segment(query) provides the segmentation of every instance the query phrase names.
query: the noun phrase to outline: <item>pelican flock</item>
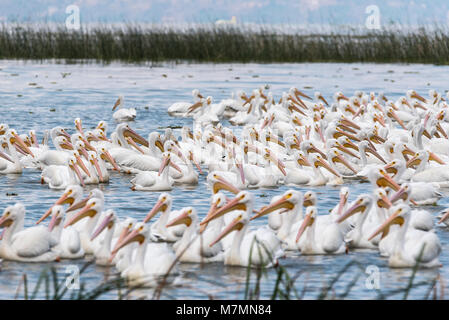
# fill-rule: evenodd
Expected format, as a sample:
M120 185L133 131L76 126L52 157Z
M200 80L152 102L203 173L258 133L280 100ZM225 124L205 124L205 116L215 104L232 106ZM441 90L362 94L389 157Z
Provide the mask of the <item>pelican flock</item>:
M135 109L123 109L124 99L121 95L113 107L116 126L111 133L105 120L89 131L84 127L81 118L75 118L73 131L56 126L45 131L43 143L39 144L34 130L21 134L6 124L0 124L0 174L24 174L24 168L41 171L41 183L63 192L51 207L47 208L33 227L25 228L26 204L18 203L5 208L0 219L0 226L3 230L0 246L0 259L24 262L40 262L93 257L97 264L112 266L131 283L155 284L159 277L169 273L175 277L182 275L178 268L178 263L218 263L246 267L273 267L290 251L298 251L302 255L340 255L362 248L384 257L391 268L440 267L441 243L435 231L435 225L449 226L449 209L436 218L426 209L425 205L436 205L443 195L442 189L449 186L449 116L447 99L432 89L426 99L412 89L394 102L382 94L356 92L351 98L338 91L327 101L319 91L311 97L295 87L283 93L279 101L260 87L248 95L242 91L215 104L211 96L205 97L196 89L192 92L193 102L177 102L167 109L171 116L192 118L193 127L183 126L179 133L169 128L163 132L138 133L129 122L137 120ZM129 188L136 192L161 192L156 203L148 203L147 214L141 218L120 216L108 206L108 199L98 187L83 196L85 185L108 184L112 171L129 178ZM204 182L211 193L210 209L204 214L191 203L176 201L169 191L180 186L194 186ZM340 199L331 205L332 211L322 212L317 186L330 186L340 189ZM286 185L288 190L273 197L268 205L259 205L251 189L271 189ZM372 191L349 198L356 182L368 182Z

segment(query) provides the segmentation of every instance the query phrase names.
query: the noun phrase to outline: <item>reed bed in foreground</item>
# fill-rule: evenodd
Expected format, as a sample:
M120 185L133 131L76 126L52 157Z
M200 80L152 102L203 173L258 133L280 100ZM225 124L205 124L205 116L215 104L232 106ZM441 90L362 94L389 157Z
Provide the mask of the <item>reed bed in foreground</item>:
M217 27L196 27L177 29L170 27L147 27L129 24L124 26L97 26L76 31L69 30L62 26L50 27L45 25L35 26L6 25L0 26L0 59L26 59L39 60L50 59L77 60L90 60L102 62L118 61L133 62L184 61L203 62L337 62L422 63L449 64L449 30L437 27L412 29L408 31L386 30L364 32L348 31L329 32L309 34L303 33L283 33L276 29L268 27L255 30L241 26L221 28Z

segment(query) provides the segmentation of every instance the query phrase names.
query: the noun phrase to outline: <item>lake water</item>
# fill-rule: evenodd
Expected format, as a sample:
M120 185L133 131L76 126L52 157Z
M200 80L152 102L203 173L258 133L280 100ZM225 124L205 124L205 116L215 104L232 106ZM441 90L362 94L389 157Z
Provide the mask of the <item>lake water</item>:
M334 92L339 91L351 96L355 90L382 92L391 99L404 95L407 89L413 88L423 95L432 88L445 93L449 66L382 64L187 64L131 65L115 63L107 65L92 64L60 64L52 62L39 63L16 61L0 61L0 121L21 132L35 129L40 140L44 130L60 125L73 131L75 117L81 117L84 128L92 128L101 120L107 120L110 133L115 127L111 109L118 95L125 95L125 105L137 108L137 120L130 125L145 137L151 131L162 130L168 126L191 125L191 119L171 118L165 110L175 101L191 101L191 89L198 88L204 96L211 95L215 101L230 97L231 92L243 89L248 93L262 85L268 85L276 100L293 85L311 95L318 90L330 101ZM295 287L299 295L309 299L314 299L349 262L356 261L360 267L354 265L342 275L328 295L337 298L350 288L347 298L370 299L377 297L377 292L366 286L367 277L366 268L373 265L378 267L380 272L380 291L386 294L400 288L406 288L412 269L389 269L385 258L381 258L377 251L360 251L338 256L301 256L297 253L289 253L281 262L291 276L298 276ZM211 297L221 299L239 299L244 297L247 269L227 266L220 263L208 264L181 264L182 276L181 286L164 288L161 299L207 299ZM21 176L0 176L0 211L19 200L27 207L26 225L30 227L61 194L40 184L40 172L26 168ZM132 216L141 220L151 208L159 196L159 192L131 192L130 187L130 176L112 172L110 184L100 186L104 190L107 208L113 208L120 217ZM27 274L29 291L33 289L40 273L53 264L28 264L3 261L0 273L0 299L13 299L18 291L18 297L23 297L23 286L19 287L23 274ZM441 256L442 268L429 270L419 270L414 281L427 284L409 291L409 298L424 298L433 280L438 276L443 284L449 277L449 231L437 226L436 231L441 240L443 249ZM177 187L172 191L175 208L190 205L196 207L201 217L208 211L211 192L206 187L204 174L195 190ZM338 201L338 187L313 187L318 194L319 213L327 213ZM114 274L115 270L90 265L80 278L90 289ZM271 190L253 190L256 209L268 203L272 196L285 192L286 186ZM277 274L270 269L261 281L260 298L271 298ZM54 262L62 281L70 265L83 266L86 260ZM369 184L349 183L351 201L359 194L372 191ZM153 289L142 289L132 293L131 298L152 298ZM435 214L447 207L449 201L446 196L436 206L427 208ZM112 292L100 297L104 299L117 299L117 294ZM266 224L266 219L259 219L254 225ZM403 292L392 297L402 298ZM449 286L444 285L446 297ZM305 191L311 189L306 187L298 190Z

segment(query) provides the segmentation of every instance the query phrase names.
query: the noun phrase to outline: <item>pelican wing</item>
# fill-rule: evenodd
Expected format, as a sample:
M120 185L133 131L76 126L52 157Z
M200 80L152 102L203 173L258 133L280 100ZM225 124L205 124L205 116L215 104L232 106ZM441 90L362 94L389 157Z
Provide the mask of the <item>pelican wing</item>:
M12 245L16 252L19 257L26 258L31 258L40 256L46 253L51 250L51 244L52 244L50 231L48 232L47 228L43 226L36 226L20 231L14 235L12 241Z

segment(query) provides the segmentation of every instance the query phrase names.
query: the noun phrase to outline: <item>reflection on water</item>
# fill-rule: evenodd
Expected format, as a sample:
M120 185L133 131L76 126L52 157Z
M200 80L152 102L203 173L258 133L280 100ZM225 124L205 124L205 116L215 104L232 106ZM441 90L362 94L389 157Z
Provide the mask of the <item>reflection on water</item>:
M109 134L114 128L111 109L119 93L125 96L125 105L137 108L137 118L131 127L144 134L170 126L192 125L190 119L171 118L165 110L175 101L191 101L191 89L198 88L204 96L212 95L216 101L230 97L231 92L242 89L248 92L263 85L269 85L277 101L283 91L295 86L311 94L317 89L330 101L335 90L350 94L357 90L384 92L388 98L397 98L413 87L424 96L431 87L443 93L447 87L445 76L449 70L448 66L365 64L188 64L159 66L113 64L105 66L95 64L83 65L40 64L28 62L0 61L0 120L21 132L35 129L40 140L44 130L59 125L72 130L74 118L81 117L84 127L91 129L102 119L109 123ZM365 286L367 265L379 266L381 291L385 292L406 287L413 270L407 269L392 270L387 267L387 260L374 251L367 250L336 256L301 256L297 253L288 253L281 263L295 280L294 290L298 297L316 298L350 261L354 262L333 287L330 296L339 297L355 282L347 297L356 299L377 297L377 293ZM246 284L247 272L245 268L229 267L219 263L205 265L180 264L182 276L177 286L164 288L161 298L168 299L191 298L195 299L222 298L234 299L243 298ZM51 190L40 184L40 172L26 168L22 175L0 176L0 209L21 200L27 207L26 225L30 227L59 196L61 192ZM112 171L109 184L100 187L105 193L107 207L115 210L120 217L133 216L141 220L158 198L159 192L131 192L129 177ZM27 264L3 261L0 273L0 299L14 299L23 274L27 274L29 287L33 288L42 271L51 265L55 265L62 280L69 265L84 266L85 260L43 264ZM443 279L449 279L448 231L437 226L436 230L444 248L440 258L444 268L418 271L415 281L429 283L410 292L409 298L422 298L427 292L432 280L438 275ZM208 209L210 192L202 175L198 186L193 189L178 187L173 190L174 208L191 205L196 207L200 216L204 216ZM115 269L90 265L82 275L81 281L91 288L115 276ZM338 188L330 187L315 188L319 201L319 213L326 214L338 201ZM260 292L261 298L270 298L276 281L276 274L270 269L262 278ZM288 189L283 186L274 190L254 190L257 208L268 203L271 197ZM350 200L371 189L369 185L349 182ZM131 298L153 298L154 289L141 289L130 293ZM438 206L427 208L435 214L447 206L448 200L444 197ZM113 291L101 298L116 299L118 293ZM256 275L253 271L249 287L255 285ZM253 225L263 225L267 220L261 219ZM297 188L304 192L309 188ZM88 185L86 192L94 187ZM62 73L71 73L63 78Z

